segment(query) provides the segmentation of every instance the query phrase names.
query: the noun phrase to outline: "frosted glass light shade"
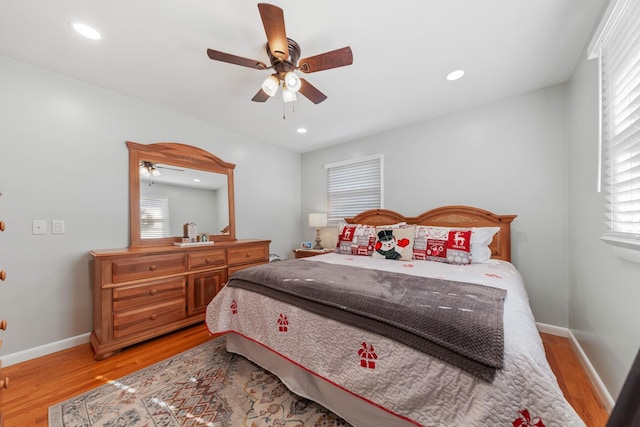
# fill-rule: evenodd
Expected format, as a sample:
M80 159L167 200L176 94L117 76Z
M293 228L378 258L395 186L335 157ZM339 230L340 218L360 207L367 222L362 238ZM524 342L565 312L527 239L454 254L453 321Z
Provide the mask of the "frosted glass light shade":
M299 77L294 73L290 71L286 73L284 77L284 81L286 88L293 92L298 92L301 86L301 81Z
M283 96L283 101L286 103L296 101L297 99L296 93L291 91L285 85L282 92Z
M261 87L264 92L271 97L273 97L277 92L278 86L279 88L279 79L274 75L270 75L263 83Z

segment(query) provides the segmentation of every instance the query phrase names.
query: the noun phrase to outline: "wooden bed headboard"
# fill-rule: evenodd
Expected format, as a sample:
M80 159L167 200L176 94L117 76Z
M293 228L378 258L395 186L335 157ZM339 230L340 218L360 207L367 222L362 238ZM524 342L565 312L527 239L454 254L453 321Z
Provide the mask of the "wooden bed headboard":
M511 223L518 215L500 215L478 208L458 205L441 207L430 210L416 217L407 217L397 212L385 209L376 209L365 211L351 218L345 218L346 222L352 224L365 224L375 226L389 225L404 222L408 224L448 227L499 227L500 229L489 246L491 250L492 258L511 262Z

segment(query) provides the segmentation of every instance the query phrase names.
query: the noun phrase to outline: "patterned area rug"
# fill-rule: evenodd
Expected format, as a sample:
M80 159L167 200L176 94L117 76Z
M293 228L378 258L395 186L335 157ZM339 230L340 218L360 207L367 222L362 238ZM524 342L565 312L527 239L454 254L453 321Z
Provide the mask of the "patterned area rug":
M49 427L99 426L118 427L184 426L231 427L285 426L289 427L306 426L349 426L346 422L320 405L291 393L275 376L252 363L243 357L227 352L223 336L168 359L85 393L49 408Z

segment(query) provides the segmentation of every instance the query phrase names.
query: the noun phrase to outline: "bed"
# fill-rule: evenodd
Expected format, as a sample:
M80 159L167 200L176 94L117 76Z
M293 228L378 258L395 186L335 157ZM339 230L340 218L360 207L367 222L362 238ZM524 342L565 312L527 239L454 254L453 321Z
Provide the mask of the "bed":
M546 358L521 275L511 263L511 223L516 215L500 215L468 206L445 206L412 218L384 209L371 210L344 220L335 253L269 264L235 273L207 307L206 324L211 334L227 333L227 350L243 356L277 375L291 391L325 406L354 426L423 426L438 427L461 426L568 427L585 425L564 398ZM437 239L442 230L449 232L449 258L439 258ZM362 311L372 303L374 312L363 319ZM356 229L360 238L343 239ZM389 252L386 239L393 235L393 248ZM413 318L428 313L430 318Z

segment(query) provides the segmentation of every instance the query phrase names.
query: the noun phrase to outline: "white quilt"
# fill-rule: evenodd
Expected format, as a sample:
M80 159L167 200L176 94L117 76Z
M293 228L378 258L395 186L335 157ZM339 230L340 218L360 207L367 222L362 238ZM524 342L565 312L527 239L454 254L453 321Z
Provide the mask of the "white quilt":
M211 333L233 332L258 344L259 348L285 359L313 376L338 388L341 393L372 405L407 425L442 427L460 426L567 427L585 426L565 399L548 364L521 276L512 264L502 261L460 266L424 261L407 262L337 254L328 254L300 260L304 262L327 262L479 284L508 290L504 306L505 366L490 385L452 366L382 336L343 324L246 290L225 286L208 307L205 321ZM363 425L360 416L341 405L332 408L328 398L323 404L353 424L371 427L370 421Z

